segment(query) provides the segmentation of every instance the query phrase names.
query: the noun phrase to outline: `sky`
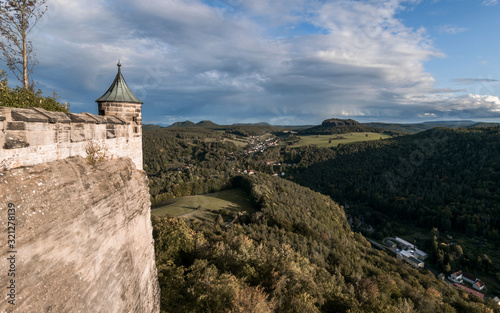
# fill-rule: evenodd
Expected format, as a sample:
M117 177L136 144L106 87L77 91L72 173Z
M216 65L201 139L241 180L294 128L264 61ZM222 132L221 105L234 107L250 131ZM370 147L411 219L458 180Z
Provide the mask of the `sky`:
M276 125L315 125L328 118L350 118L363 122L414 122L448 120L500 121L500 0L204 0L48 0L48 10L31 35L39 63L32 76L47 96L57 91L61 101L70 103L70 111L97 113L96 100L108 89L116 74L118 59L127 84L143 103L143 123L168 125L174 122L210 120L220 124L266 122ZM9 74L10 84L15 84L14 76Z

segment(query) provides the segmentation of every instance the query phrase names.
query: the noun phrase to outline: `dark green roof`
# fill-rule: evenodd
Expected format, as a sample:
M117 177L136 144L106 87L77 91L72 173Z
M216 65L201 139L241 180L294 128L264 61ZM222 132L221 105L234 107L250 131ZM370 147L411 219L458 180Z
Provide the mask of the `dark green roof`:
M97 99L96 102L117 102L142 103L142 101L137 98L130 89L127 85L121 73L121 65L118 61L118 72L112 84L109 88L104 95Z

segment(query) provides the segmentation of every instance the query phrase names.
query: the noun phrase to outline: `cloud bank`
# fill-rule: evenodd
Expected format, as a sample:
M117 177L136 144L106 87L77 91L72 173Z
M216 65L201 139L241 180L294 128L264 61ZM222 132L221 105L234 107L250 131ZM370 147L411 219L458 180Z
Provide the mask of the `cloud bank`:
M104 1L48 0L49 10L33 38L40 64L36 69L35 78L44 89L57 90L64 100L71 103L73 111L96 111L94 101L110 86L116 72L118 58L122 64L122 71L130 87L144 103L143 110L145 123L170 123L185 119L197 120L208 119L221 123L268 121L277 124L312 124L331 117L347 117L374 120L418 119L423 116L440 118L463 112L475 116L499 116L497 99L475 95L457 96L455 90L436 89L435 80L423 65L426 61L445 56L433 44L425 29L413 29L406 26L396 17L397 13L416 1L392 0L379 1L261 0L248 1L234 0L180 0ZM486 6L496 1L483 1Z

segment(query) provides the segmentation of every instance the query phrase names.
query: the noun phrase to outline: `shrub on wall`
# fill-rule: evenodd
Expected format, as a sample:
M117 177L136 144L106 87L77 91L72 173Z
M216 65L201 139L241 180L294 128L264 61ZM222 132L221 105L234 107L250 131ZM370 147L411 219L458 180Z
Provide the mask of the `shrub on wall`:
M8 87L8 81L5 72L0 70L0 106L20 108L28 108L33 107L42 108L49 111L69 112L69 106L59 103L57 94L54 92L52 96L48 97L43 97L41 89L35 92L18 87L12 88Z
M104 143L100 143L96 141L89 141L86 147L86 151L87 155L86 158L86 162L90 165L94 165L103 161L107 158L107 148L105 144Z

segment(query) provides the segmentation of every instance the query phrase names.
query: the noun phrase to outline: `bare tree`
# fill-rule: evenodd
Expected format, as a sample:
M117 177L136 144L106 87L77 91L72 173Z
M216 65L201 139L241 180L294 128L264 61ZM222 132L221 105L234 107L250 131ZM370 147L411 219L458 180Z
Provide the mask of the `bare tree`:
M33 50L32 42L27 37L47 10L46 0L0 0L0 33L1 37L0 44L0 49L2 52L2 58L7 64L10 69L22 84L24 89L33 89L34 85L31 76L34 66L38 63Z

